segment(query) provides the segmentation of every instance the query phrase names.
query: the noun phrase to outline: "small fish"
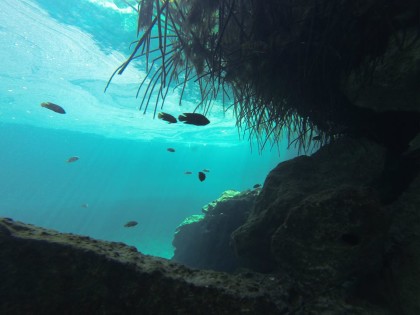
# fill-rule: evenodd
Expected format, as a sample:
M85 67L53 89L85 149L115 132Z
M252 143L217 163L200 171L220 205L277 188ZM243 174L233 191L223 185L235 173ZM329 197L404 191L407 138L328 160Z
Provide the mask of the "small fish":
M179 115L178 119L186 124L190 124L198 126L203 126L209 124L210 122L205 116L197 113L184 113L181 115Z
M49 109L53 111L61 114L65 114L66 113L64 109L60 106L56 104L49 102L43 102L42 104L41 102L41 107L43 107Z
M261 184L256 184L252 187L255 189L261 187Z
M191 171L187 171L183 174L190 175L193 173Z
M171 152L175 152L175 149L173 148L167 148L167 151Z
M321 136L319 135L312 137L312 140L315 141L320 141L321 140Z
M198 175L199 179L201 182L205 180L206 178L206 177L205 173L201 172L199 172Z
M67 161L69 163L75 162L75 161L79 160L79 157L75 156L70 157Z
M127 222L124 226L125 227L133 227L137 225L139 223L136 221L131 221Z
M206 172L208 172L206 173L210 172L208 169L204 169L201 171Z
M85 203L80 206L83 208L87 208L90 206L86 203Z
M167 121L169 123L177 123L177 121L175 117L169 114L162 112L161 112L158 114L158 118L162 120Z

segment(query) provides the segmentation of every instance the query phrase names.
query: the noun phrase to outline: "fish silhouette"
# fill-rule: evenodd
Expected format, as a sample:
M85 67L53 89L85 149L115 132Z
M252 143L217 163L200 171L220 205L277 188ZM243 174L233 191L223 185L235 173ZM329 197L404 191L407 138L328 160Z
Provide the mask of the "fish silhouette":
M41 107L43 107L53 111L57 113L64 114L66 113L64 109L60 106L56 104L49 102L43 102L42 104L41 102Z
M184 113L181 115L179 115L178 119L186 124L190 124L199 126L203 126L209 124L210 122L205 116L197 113Z

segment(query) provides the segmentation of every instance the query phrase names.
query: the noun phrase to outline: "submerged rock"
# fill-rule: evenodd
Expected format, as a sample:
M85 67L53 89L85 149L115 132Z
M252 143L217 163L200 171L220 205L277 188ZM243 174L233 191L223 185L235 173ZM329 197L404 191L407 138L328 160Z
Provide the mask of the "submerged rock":
M228 271L245 269L269 274L268 279L281 279L282 292L287 292L289 306L299 314L420 314L420 202L420 158L415 147L404 155L396 156L383 147L368 140L342 139L324 147L312 156L303 156L281 163L268 175L261 192L236 194L209 204L204 208L205 216L198 221L180 228L175 238L179 261L198 268L211 268ZM244 222L237 228L230 224L231 216L221 213L242 213ZM245 196L254 196L250 200L255 205L246 207L242 202ZM225 269L225 263L230 263L231 269ZM230 251L233 244L235 255Z
M2 271L0 286L0 314L50 313L67 313L137 314L308 314L415 315L420 313L419 297L420 293L420 192L419 157L412 153L404 157L389 156L384 148L366 140L342 139L323 148L311 157L303 156L281 163L269 174L262 189L243 192L230 191L204 208L204 214L189 217L178 227L174 242L176 249L173 261L143 255L134 248L120 243L106 242L69 234L62 234L5 219L0 219L0 267ZM172 261L196 268L235 271L235 274L190 269Z
M311 157L302 156L278 165L268 176L254 208L246 222L231 235L240 266L263 272L286 274L297 284L294 288L303 295L332 290L356 303L373 303L381 308L380 314L407 314L414 315L420 313L420 213L420 187L419 174L420 162L415 156L395 157L380 146L368 141L344 139L325 147Z
M420 176L417 176L408 188L395 203L391 207L394 215L390 231L390 237L388 245L386 273L390 282L395 286L395 291L394 298L404 312L404 314L420 314Z
M384 238L388 215L386 211L374 197L375 193L370 188L340 187L340 188L321 191L305 198L289 210L284 221L271 235L271 251L277 271L285 272L298 279L318 288L327 288L381 268Z
M217 199L209 203L202 208L202 212L206 214L207 212L211 211L220 203L231 199L238 195L242 194L241 193L240 191L232 190L227 190L221 193L223 194Z
M237 259L230 245L231 234L237 228L245 222L246 218L254 205L255 199L258 194L257 190L242 192L229 190L222 193L221 197L214 201L203 207L202 211L205 215L195 215L187 218L177 229L174 237L173 244L175 251L172 260L193 268L208 269L219 271L232 271L238 267Z
M380 206L371 187L382 172L385 164L385 149L368 141L345 140L326 147L310 157L302 156L279 164L268 176L257 203L246 223L233 233L233 243L242 265L262 272L290 270L308 278L319 277L321 281L335 281L330 277L341 277L337 268L353 268L340 265L348 254L364 247L381 235L371 235L380 229L377 225L382 225L385 212ZM320 276L320 270L325 270L324 276ZM362 255L366 248L356 255ZM350 243L357 243L353 247ZM323 261L328 261L327 266ZM310 274L313 269L313 277Z
M135 248L119 243L100 241L88 237L60 233L5 219L0 219L0 266L2 273L0 284L0 314L112 314L181 315L185 314L216 315L265 314L270 315L283 314L374 315L394 315L383 311L373 304L363 303L348 303L339 290L320 292L308 299L304 292L293 279L285 275L261 274L245 270L233 275L211 271L193 270L167 260L141 254Z
M139 253L135 248L119 243L100 241L86 237L60 233L5 219L0 219L0 266L2 274L0 285L0 314L7 314L196 314L279 314L279 308L284 302L274 296L269 298L269 289L259 275L255 278L230 275L208 271L192 270L164 259L156 258Z

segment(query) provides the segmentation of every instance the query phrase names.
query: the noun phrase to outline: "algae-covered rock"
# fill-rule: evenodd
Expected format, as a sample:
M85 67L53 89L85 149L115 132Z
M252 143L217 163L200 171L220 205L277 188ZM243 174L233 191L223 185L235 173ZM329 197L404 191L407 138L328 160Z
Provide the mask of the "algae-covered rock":
M172 260L183 264L190 267L223 271L233 271L237 266L237 260L230 245L231 233L243 223L254 204L255 199L258 194L258 190L242 192L229 190L222 193L221 197L202 208L205 215L194 215L186 219L177 229L174 237L173 244L175 251Z
M218 203L234 198L236 196L240 195L241 193L240 191L232 190L225 190L219 198L209 203L202 208L202 212L205 213L214 209Z
M204 215L203 214L199 214L197 215L192 215L184 219L184 221L176 228L178 229L183 226L186 225L195 223L199 222L204 219Z

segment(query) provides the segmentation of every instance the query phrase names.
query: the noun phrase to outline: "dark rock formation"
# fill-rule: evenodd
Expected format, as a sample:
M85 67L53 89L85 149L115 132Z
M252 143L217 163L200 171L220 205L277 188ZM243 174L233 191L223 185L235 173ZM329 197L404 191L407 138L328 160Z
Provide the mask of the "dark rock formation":
M348 296L361 298L381 306L394 314L419 314L420 310L420 241L419 158L401 156L396 159L380 146L368 141L344 139L323 148L311 157L302 156L280 164L269 174L253 211L245 224L233 233L233 241L241 266L265 272L286 273L299 283L304 283L305 292L314 292L326 290L344 290Z
M364 80L361 69L354 70L343 80L342 85L343 90L355 106L373 109L378 112L389 111L415 111L420 112L420 41L418 41L418 31L416 27L412 27L411 29L394 33L389 40L386 46L382 60L376 66L371 74L369 83Z
M59 233L6 219L0 219L0 314L14 315L19 314L147 314L154 315L226 314L231 315L242 314L293 315L319 314L340 315L344 314L361 315L394 315L373 304L354 298L349 302L341 289L318 292L314 294L305 293L306 287L287 275L262 274L246 271L233 275L209 271L192 270L166 260L143 255L134 248L118 243L99 241L86 237Z
M268 296L271 289L264 284L272 284L262 278L242 277L207 271L194 271L166 260L143 255L134 248L118 243L99 241L85 237L59 233L16 222L9 219L0 219L0 314L130 314L230 314L278 314L282 301Z
M230 245L230 241L232 232L244 223L249 213L254 205L255 199L259 191L257 188L256 190L248 191L242 193L232 190L224 192L220 198L204 207L202 211L206 214L201 216L198 215L188 218L177 228L173 242L175 250L172 260L193 268L208 269L219 271L232 271L238 267L237 259Z
M309 275L312 269L315 276L319 278L320 270L325 270L325 275L318 280L323 281L336 280L331 279L337 271L334 265L351 269L350 263L342 265L348 255L353 256L355 249L361 255L370 248L369 244L379 235L373 231L380 231L386 212L381 208L377 197L372 191L375 179L379 178L385 165L385 150L379 146L367 141L362 142L347 140L325 147L311 157L303 156L279 164L268 176L253 212L246 223L233 233L233 237L236 251L243 265L259 271L290 270ZM324 266L324 257L328 257L331 266ZM296 269L296 263L302 267Z
M387 255L387 275L389 280L395 288L395 293L394 298L400 303L405 314L420 314L420 176L417 176L408 188L391 208L394 214L392 222L389 242L387 245L388 250Z
M9 219L0 219L0 269L2 273L0 284L0 314L78 314L82 313L119 314L309 314L417 315L420 311L420 186L418 144L416 140L408 153L398 157L390 156L384 148L367 140L342 139L323 148L311 157L302 156L280 164L269 174L261 191L257 190L223 196L203 209L205 215L192 223L181 226L176 237L177 257L199 267L231 271L236 268L236 275L191 269L166 260L142 255L133 248L117 243L97 241L86 237L58 233L15 222ZM236 257L231 253L230 242L234 245ZM402 172L411 176L398 176Z
M310 301L317 300L327 292L332 292L352 305L376 305L380 310L378 314L420 314L420 187L418 143L414 141L411 149L406 154L396 157L383 147L367 140L343 139L323 148L311 157L303 156L281 163L269 174L261 191L257 196L246 222L233 232L229 228L224 235L216 229L207 230L203 220L193 224L187 229L178 231L183 234L176 242L183 242L183 254L196 263L196 267L205 266L207 258L213 265L212 248L226 248L233 242L237 257L235 266L273 274L282 279L282 285L288 288L289 297L298 296L301 314L308 314L316 308ZM225 206L223 202L214 204L210 211L222 212ZM215 225L225 227L229 219L223 216L218 218ZM232 260L230 255L217 257L218 264L223 266L223 259ZM233 198L228 207L239 206ZM372 315L377 311L367 310L370 306L362 311ZM198 256L194 261L194 252Z

